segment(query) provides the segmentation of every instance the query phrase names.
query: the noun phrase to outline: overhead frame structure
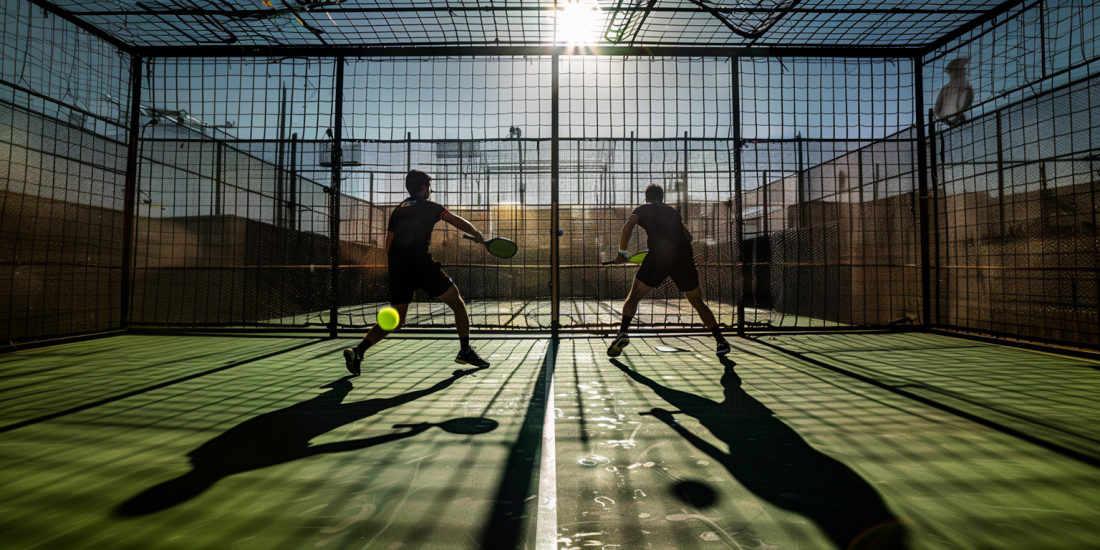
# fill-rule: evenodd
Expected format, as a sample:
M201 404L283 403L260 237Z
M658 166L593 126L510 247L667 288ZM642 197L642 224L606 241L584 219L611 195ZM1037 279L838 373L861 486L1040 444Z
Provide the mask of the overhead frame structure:
M572 42L558 32L559 17L571 4L563 0L510 1L488 5L468 0L446 2L426 1L329 0L284 2L271 7L225 4L226 8L168 0L128 4L102 0L30 0L37 5L131 53L147 57L172 56L279 55L379 55L378 49L485 47L494 53L448 52L452 55L517 55L515 48L560 46ZM924 52L1018 5L1021 1L953 0L906 2L895 0L850 1L808 0L777 5L758 0L698 4L689 0L603 3L591 0L582 4L598 22L589 40L595 55L714 55L717 48L771 48L778 55L799 55L799 49L866 50L862 55L894 57ZM741 34L731 31L723 15L772 21L764 33ZM637 27L615 40L607 39L620 14L643 13ZM618 44L651 48L692 48L658 53L602 48ZM434 50L411 55L442 55ZM381 55L409 55L396 52Z

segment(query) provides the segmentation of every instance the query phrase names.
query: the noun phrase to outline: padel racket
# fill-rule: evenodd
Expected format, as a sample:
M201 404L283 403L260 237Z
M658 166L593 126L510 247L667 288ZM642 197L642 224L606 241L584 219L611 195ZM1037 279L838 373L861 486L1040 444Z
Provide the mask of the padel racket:
M403 424L399 424L392 426L395 428L415 428L425 426L431 427L436 426L449 433L465 435L474 435L486 433L495 429L499 425L494 419L469 417L467 418L456 418L437 423Z
M502 258L512 258L518 251L518 246L511 240L504 238L492 238L494 239L485 240L483 244L491 255ZM473 236L464 233L463 238L471 240L476 240Z
M642 263L648 254L648 250L638 252L631 256L626 260L626 263L638 264ZM601 263L601 265L610 265L614 263L614 259L610 261L606 261Z

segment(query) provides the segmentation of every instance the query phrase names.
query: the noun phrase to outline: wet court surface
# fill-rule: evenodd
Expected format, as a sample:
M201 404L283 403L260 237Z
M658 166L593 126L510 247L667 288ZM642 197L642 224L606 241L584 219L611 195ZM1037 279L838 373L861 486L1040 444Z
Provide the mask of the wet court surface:
M472 374L454 373L455 339L389 339L371 350L362 377L347 378L338 351L354 341L295 338L127 335L0 355L0 548L624 548L1086 548L1100 546L1100 371L1094 362L917 333L771 336L732 340L734 351L723 361L713 355L709 337L635 339L618 360L607 359L604 339L504 339L474 341L493 367Z

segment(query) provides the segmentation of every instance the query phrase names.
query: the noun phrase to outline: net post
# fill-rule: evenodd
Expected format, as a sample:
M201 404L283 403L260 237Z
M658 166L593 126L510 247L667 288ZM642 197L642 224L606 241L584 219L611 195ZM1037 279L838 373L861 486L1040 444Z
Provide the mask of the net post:
M737 315L737 335L743 337L745 333L745 301L748 294L748 285L752 275L752 267L745 257L743 207L743 188L741 158L741 147L742 137L741 133L739 75L740 68L738 56L731 59L732 69L731 74L732 126L734 142L733 161L734 191L734 213L735 219L734 252L732 256L733 264L741 263L741 275L742 283L740 295L734 295ZM736 293L737 286L736 275L736 270L731 268L732 290Z
M559 49L555 49L552 55L551 94L551 235L551 324L552 338L556 341L559 336L559 270L560 266L558 233L559 229L559 148L560 144L559 125Z
M913 57L913 67L915 82L915 103L917 140L918 186L921 245L920 253L922 302L921 323L927 329L931 323L931 295L930 244L929 240L931 235L929 219L928 196L928 166L925 129L922 119L924 108L923 64L919 57Z
M142 56L134 55L131 60L130 75L131 79L129 133L127 143L127 159L125 175L124 196L122 263L122 271L120 285L120 328L128 329L131 319L131 283L135 233L138 153L138 144L140 128L141 78L143 60Z
M334 91L334 122L333 141L331 149L332 175L331 174L330 199L331 208L330 217L331 301L329 321L329 337L334 339L337 335L337 326L339 302L339 279L340 209L341 178L342 162L342 128L343 106L344 68L344 57L339 55L336 59L336 69Z

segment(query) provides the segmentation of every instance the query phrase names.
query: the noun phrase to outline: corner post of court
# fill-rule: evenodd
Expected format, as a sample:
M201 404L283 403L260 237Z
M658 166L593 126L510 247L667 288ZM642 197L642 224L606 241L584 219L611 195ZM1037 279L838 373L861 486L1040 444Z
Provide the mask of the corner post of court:
M120 328L129 328L130 320L131 295L130 284L132 276L133 252L136 210L136 198L138 155L138 142L140 135L140 127L141 79L143 60L142 56L134 55L131 60L130 77L130 114L127 144L127 159L125 175L124 196L123 232L121 276L120 287L121 292L120 311Z
M929 159L928 163L929 169L930 212L931 220L929 229L931 238L932 249L930 253L931 262L930 267L931 276L936 282L935 288L937 309L934 321L929 326L940 323L940 310L938 297L940 290L940 259L939 208L938 190L939 186L939 167L937 163L937 151L936 144L937 134L935 124L934 109L930 108L926 110L928 115L928 133L927 138ZM929 317L931 322L932 317L930 312Z
M751 291L748 286L752 276L752 267L745 256L744 235L742 166L741 157L742 139L740 113L741 109L739 83L739 58L735 56L731 60L732 67L731 76L732 127L734 142L733 160L735 230L732 257L734 265L741 264L741 293L734 296L737 315L737 336L745 336L745 300ZM737 289L736 270L731 268L732 287L735 294Z
M552 337L556 340L559 336L559 270L560 266L559 249L559 144L559 72L560 48L553 50L552 59L551 90L551 226L551 326Z
M329 337L333 338L337 337L337 328L339 301L339 273L340 257L339 253L340 237L340 203L342 160L342 133L344 74L345 57L339 55L336 59L336 68L334 92L334 103L333 140L331 150L331 157L332 169L330 191L330 220L331 300L329 324Z
M929 198L928 179L928 167L926 135L923 119L924 106L923 65L920 57L913 57L913 69L915 81L915 123L917 135L919 217L921 245L920 253L922 302L921 323L927 329L931 324L931 298L930 239L931 235L928 202Z

